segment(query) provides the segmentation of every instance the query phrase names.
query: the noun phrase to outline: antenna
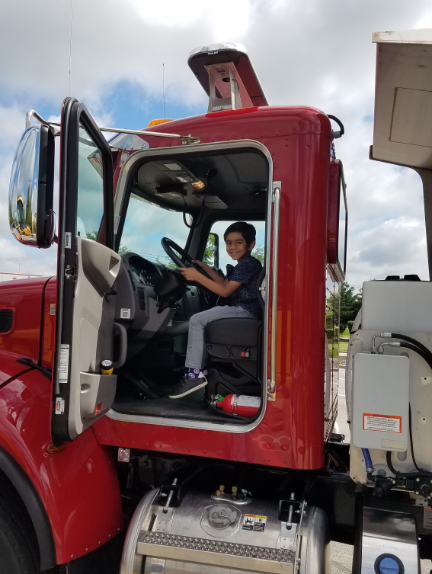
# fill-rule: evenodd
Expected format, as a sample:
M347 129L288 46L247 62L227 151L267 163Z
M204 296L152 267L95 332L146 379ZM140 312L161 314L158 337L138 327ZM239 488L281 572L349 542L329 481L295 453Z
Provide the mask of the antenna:
M73 0L70 0L71 15L70 30L69 54L69 87L68 94L70 97L71 93L71 65L72 45L73 21Z
M165 120L165 96L164 79L164 62L163 64L163 117Z

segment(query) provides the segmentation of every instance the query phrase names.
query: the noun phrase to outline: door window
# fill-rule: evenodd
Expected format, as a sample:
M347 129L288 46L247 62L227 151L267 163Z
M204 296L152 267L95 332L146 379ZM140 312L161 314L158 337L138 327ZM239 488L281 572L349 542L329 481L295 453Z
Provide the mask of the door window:
M86 130L80 125L79 135L78 158L78 196L77 219L77 234L90 239L97 240L104 212L104 196L102 155L100 150Z

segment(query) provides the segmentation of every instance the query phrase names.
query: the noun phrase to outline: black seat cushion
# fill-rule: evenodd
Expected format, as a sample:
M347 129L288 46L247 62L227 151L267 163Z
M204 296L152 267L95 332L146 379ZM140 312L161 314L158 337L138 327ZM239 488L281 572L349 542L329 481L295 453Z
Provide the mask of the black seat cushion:
M205 342L208 344L225 345L229 346L254 347L258 346L258 335L262 322L260 319L238 318L228 318L226 319L219 319L211 322L206 326L205 335Z
M220 319L212 322L207 325L205 333L205 342L209 355L215 359L219 359L231 361L256 361L258 356L259 333L261 326L261 320L255 319L236 319Z

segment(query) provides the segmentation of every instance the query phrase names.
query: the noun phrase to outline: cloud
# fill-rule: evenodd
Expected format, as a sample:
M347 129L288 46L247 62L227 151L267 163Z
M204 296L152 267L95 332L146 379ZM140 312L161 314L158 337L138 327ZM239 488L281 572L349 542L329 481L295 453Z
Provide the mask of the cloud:
M187 66L187 56L193 47L224 41L242 42L246 45L270 104L312 105L339 117L345 125L346 135L336 142L337 155L344 161L349 207L348 280L358 285L365 279L382 277L390 268L407 269L427 278L423 204L420 178L413 171L368 160L369 146L372 142L372 127L376 47L371 42L372 31L432 27L432 12L427 0L390 0L354 2L335 0L331 6L321 0L290 2L286 0L220 0L217 4L209 0L161 0L157 3L126 0L120 4L114 0L72 0L73 12L71 73L70 78L71 93L82 100L103 125L124 123L132 117L136 128L144 127L148 115L162 100L162 64L165 63L165 97L170 109L184 115L206 110L206 97ZM69 93L69 55L71 12L71 0L46 0L42 3L24 0L0 4L0 47L7 56L0 60L0 245L0 271L14 265L15 248L29 267L26 272L54 267L52 251L28 250L11 241L6 219L6 197L13 154L23 129L25 111L31 106L48 115L59 116L62 99ZM122 109L130 114L125 120Z

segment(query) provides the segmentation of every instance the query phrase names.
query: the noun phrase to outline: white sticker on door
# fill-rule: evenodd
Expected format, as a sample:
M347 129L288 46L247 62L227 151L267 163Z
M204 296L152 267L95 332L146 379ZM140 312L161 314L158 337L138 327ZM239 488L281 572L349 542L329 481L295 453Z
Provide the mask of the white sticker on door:
M69 356L69 344L61 344L59 359L58 370L58 377L59 383L67 383L68 378Z
M365 413L363 415L363 430L375 431L382 432L388 432L401 433L402 429L402 416L391 416L379 414Z
M70 249L72 245L71 236L71 232L65 232L65 249Z
M130 309L126 308L121 308L120 313L121 320L122 319L130 319Z
M65 406L65 402L63 398L59 397L56 398L55 410L55 414L63 414L64 412Z
M267 518L266 516L256 515L245 514L242 525L242 529L251 531L260 532L264 532L266 524Z

